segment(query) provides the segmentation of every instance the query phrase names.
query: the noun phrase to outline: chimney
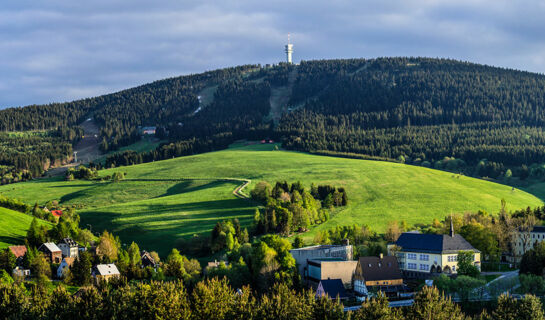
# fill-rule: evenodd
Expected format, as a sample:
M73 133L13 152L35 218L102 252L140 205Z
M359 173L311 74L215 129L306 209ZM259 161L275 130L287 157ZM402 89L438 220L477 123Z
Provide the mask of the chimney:
M453 237L454 237L454 231L453 222L453 218L451 214L450 225L450 236Z

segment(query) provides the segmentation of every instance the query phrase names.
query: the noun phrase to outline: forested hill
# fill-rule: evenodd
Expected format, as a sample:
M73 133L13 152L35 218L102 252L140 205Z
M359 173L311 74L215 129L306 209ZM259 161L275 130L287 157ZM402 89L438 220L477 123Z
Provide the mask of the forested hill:
M545 75L498 68L451 60L422 58L380 58L370 60L360 59L308 61L296 66L282 64L271 67L249 65L159 81L113 94L67 103L0 110L0 131L21 131L43 129L72 128L89 116L94 118L101 128L101 148L105 151L113 150L141 139L138 126L158 126L158 137L170 141L154 151L143 154L127 153L109 158L108 166L150 161L223 148L236 139L281 139L285 148L349 156L364 155L491 177L515 175L524 178L531 174L545 176L545 167L537 165L545 159L545 135L542 128L545 123ZM271 119L270 97L273 90L289 86L289 90L274 92L291 92L283 109L284 115L275 128ZM1 158L0 165L18 165ZM205 93L209 96L200 101L199 96ZM290 73L295 79L288 81Z
M277 129L277 133L285 137L285 146L296 150L348 152L400 160L416 164L433 165L437 168L464 171L469 165L478 175L496 178L502 175L516 174L524 177L531 172L525 166L544 161L545 151L545 77L541 75L443 59L383 58L369 61L321 61L302 63L299 67L299 75L294 88L291 105L303 104L302 108L285 116ZM512 167L513 172L507 173L507 166Z

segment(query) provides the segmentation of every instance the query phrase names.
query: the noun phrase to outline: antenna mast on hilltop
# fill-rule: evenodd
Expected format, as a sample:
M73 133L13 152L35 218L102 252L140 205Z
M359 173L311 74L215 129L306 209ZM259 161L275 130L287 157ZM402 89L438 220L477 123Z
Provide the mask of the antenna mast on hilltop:
M285 45L286 61L288 64L292 64L292 58L293 48L293 44L290 43L290 35L288 32L288 43Z

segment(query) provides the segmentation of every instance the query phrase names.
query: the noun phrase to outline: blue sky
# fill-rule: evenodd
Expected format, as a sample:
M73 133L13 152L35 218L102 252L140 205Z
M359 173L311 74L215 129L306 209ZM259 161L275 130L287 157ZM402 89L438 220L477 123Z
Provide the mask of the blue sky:
M0 7L0 108L71 100L112 92L163 78L249 63L274 63L284 59L283 47L288 31L292 34L295 60L391 56L414 56L445 57L536 72L545 73L545 1L460 0L456 1L404 0L350 1L346 0L236 1L152 1L134 0L128 1L106 0L80 1L34 1L3 1Z

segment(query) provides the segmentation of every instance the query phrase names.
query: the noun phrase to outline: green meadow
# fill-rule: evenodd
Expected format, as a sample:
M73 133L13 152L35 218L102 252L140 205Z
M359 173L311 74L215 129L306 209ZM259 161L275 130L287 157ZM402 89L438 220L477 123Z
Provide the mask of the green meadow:
M117 170L127 173L126 180L119 182L64 181L60 178L42 179L0 187L0 193L30 203L56 200L65 205L77 205L83 226L90 225L93 231L109 230L120 236L124 243L138 242L141 248L157 251L163 255L176 245L178 240L196 234L208 234L217 221L237 217L245 227L250 225L256 204L251 201L237 198L231 193L242 182L229 179L249 179L253 182L245 189L246 194L259 181L264 180L273 183L280 180L292 182L299 180L308 187L311 183L335 185L346 189L349 197L349 205L334 212L329 221L310 230L304 237L310 239L320 230L340 225L365 224L382 233L390 220L405 221L410 224L429 223L435 218L442 219L448 214L482 210L495 213L500 209L501 198L506 200L508 211L543 204L541 200L529 193L504 185L426 168L387 162L350 159L312 155L304 153L275 150L275 145L251 145L237 144L226 150L100 171L101 176L110 175Z
M32 216L19 212L7 209L0 207L0 249L6 248L11 245L22 244L33 218ZM41 224L50 225L50 223L40 220L39 220Z

